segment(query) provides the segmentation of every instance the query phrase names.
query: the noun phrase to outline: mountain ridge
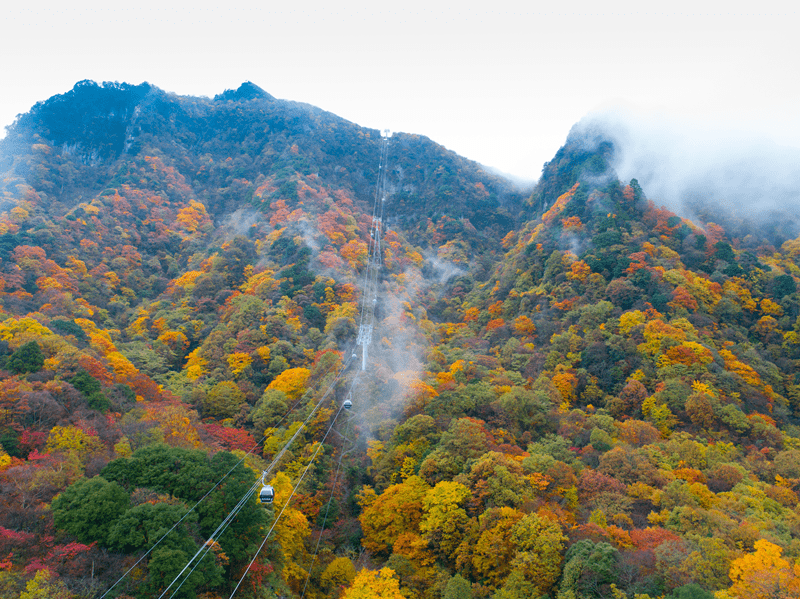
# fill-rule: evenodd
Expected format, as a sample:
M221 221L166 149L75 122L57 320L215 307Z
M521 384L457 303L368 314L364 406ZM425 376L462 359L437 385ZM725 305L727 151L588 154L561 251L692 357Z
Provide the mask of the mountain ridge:
M140 152L142 142L159 144L158 135L166 135L160 151L169 154L175 142L188 145L183 152L200 144L216 143L223 146L215 149L254 159L263 146L257 135L273 140L280 153L292 145L289 140L301 142L302 134L315 130L319 140L300 150L300 156L312 162L303 168L320 168L314 165L328 162L324 157L329 153L339 158L344 148L358 161L364 152L365 164L377 164L376 146L380 138L378 130L364 129L311 105L276 99L249 82L220 94L214 100L170 95L147 83L137 86L113 83L99 85L89 81L78 82L72 91L39 103L10 128L0 147L10 148L24 138L31 142L36 135L61 148L61 153L77 153L85 164L101 159L109 161L124 153L135 155ZM507 193L505 188L513 188L511 184L483 170L479 166L443 149L421 136L398 134L412 159L419 160L433 150L437 156L425 158L447 162L448 171L469 169L471 178L477 177L495 195L513 198L518 192ZM377 179L377 172L350 168L348 185L366 202ZM209 140L204 132L220 131L229 129L237 146L235 151L226 145L225 136ZM421 187L425 181L401 181L395 176L394 185ZM245 114L230 113L224 107L230 101L240 109L249 108ZM252 163L240 165L239 170L254 178ZM84 104L103 107L101 111L83 110ZM446 213L446 205L439 202L434 207ZM89 145L84 149L80 141L88 137ZM327 172L326 176L336 178L336 172ZM89 125L96 131L86 136ZM76 111L84 115L80 119L73 116ZM57 129L53 121L66 124ZM179 161L176 166L183 171Z

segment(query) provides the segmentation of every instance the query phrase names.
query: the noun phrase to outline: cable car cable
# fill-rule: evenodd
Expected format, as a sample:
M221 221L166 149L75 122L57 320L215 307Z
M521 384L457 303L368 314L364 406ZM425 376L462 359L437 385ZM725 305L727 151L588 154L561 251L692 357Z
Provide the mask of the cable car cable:
M238 513L249 498L260 484L256 482L235 507L212 534L178 574L158 598L161 599L164 595L175 583L186 570L193 561L203 552L207 552L214 538L220 535ZM325 400L338 382L342 374L347 367L345 366L330 385L323 396L294 434L273 459L272 463L268 467L262 474L262 480L272 471L292 443L321 406L325 403ZM335 421L334 420L322 441L327 437ZM197 566L201 562L197 561L190 574ZM337 412L337 418L342 409L341 406ZM313 462L313 456L309 465Z
M312 570L317 557L323 533L325 528L338 481L338 477L341 469L343 456L348 452L344 452L344 442L340 452L336 470L333 481L330 497L327 504L324 517L310 565L307 571L307 575L303 590L300 599L304 598L311 576ZM347 419L347 429L351 428L351 419ZM349 440L347 436L343 435L343 440Z
M180 523L206 499L253 451L261 445L268 436L266 430L261 439L252 446L238 462L231 467L229 471L216 482L175 524L152 546L110 587L101 595L99 599L103 599L121 582L172 532L177 528ZM314 389L309 389L287 412L275 426L268 429L271 434L278 425L286 419L309 394ZM338 374L335 382L337 382L352 360L352 350L350 350L351 357L346 360ZM333 369L333 363L320 379L320 383Z
M205 554L213 545L215 539L222 535L232 521L253 494L258 486L258 482L250 488L223 520L200 548L173 580L164 590L158 598L161 599L182 575L193 561L197 560L194 566L189 573L175 590L175 594L193 572L205 556L203 555L197 559L201 553Z
M242 508L248 499L253 495L260 484L256 482L235 507L206 541L192 558L188 562L166 589L162 593L158 598L161 599L164 595L175 583L186 570L189 566L200 554L208 551L212 545L214 538L220 536ZM318 410L325 402L325 400L338 382L349 364L349 359L332 382L323 396L291 438L278 453L268 467L262 474L262 480L272 471L295 439ZM203 557L200 558L184 580L184 582L199 564ZM327 438L330 428L324 437ZM309 465L313 462L313 456ZM184 583L182 581L178 588ZM337 413L337 417L342 408Z
M344 369L329 386L328 389L297 430L281 450L277 453L272 462L265 472L267 475L274 468L280 458L284 455L288 448L297 437L302 432L306 425L323 404L330 393L338 382Z
M197 557L200 553L208 551L215 537L219 537L226 528L259 486L259 482L256 482L206 541L158 598L161 599L164 595L175 583ZM262 474L262 480L272 471L294 440L304 428L309 421L323 404L328 396L340 379L348 364L346 364L334 380L328 387L326 392L295 433L274 458L272 462ZM192 572L200 562L198 560L192 570Z
M365 291L360 320L363 324L365 311L372 312L367 308L369 300L369 277L370 271L376 259L380 262L380 256L376 254L380 251L379 229L375 218L378 207L378 200L385 188L385 162L388 162L388 137L382 138L379 161L379 173L373 208L373 219L368 252L368 266L365 281ZM308 390L287 412L276 425L266 431L260 440L221 478L151 547L99 598L103 599L171 533L203 501L258 447L262 444L269 434L273 433L276 427L282 423L303 401L312 390ZM350 357L346 359L338 375L323 397L298 430L275 457L265 473L271 471L317 409L321 405L333 386L337 383L355 355L351 349ZM380 206L381 214L380 219L382 222L384 210L383 201ZM332 365L320 379L321 382L333 368ZM371 319L370 325L374 323L374 313L370 313ZM257 485L254 485L251 495Z
M175 530L180 523L226 479L246 458L243 457L219 480L194 505L151 547L104 593L99 599L103 599L112 590L140 563L173 531ZM252 452L253 448L245 456Z
M365 315L368 315L370 329L374 324L374 306L370 301L370 297L377 294L377 271L381 264L380 245L380 236L384 210L384 201L380 207L380 217L376 220L376 213L378 209L378 198L385 194L385 163L388 153L388 137L383 139L379 169L379 177L373 209L373 219L370 231L367 270L365 278L360 324L364 325ZM346 400L342 403L333 422L329 428L285 504L239 582L231 595L232 598L269 537L275 525L286 508L325 440L332 429L343 408L349 410L352 404L349 398L355 385L358 381L359 371L357 371ZM317 555L335 491L343 457L347 452L342 448L339 457L330 496L321 528L309 567L301 598L305 595ZM360 325L359 340L364 342L365 347L371 339L362 339L362 329ZM362 371L364 365L362 361ZM347 436L342 437L347 440Z
M255 561L269 538L283 513L288 506L306 474L310 469L314 461L324 444L325 439L327 438L336 422L342 410L341 405L331 424L313 454L304 470L295 484L291 493L284 504L265 537L230 596L230 599L232 599Z
M364 300L362 304L361 322L363 323L365 314L365 309L369 316L371 326L374 322L374 311L369 309L370 292L373 286L375 287L374 292L377 292L377 269L375 268L376 262L380 265L380 226L376 219L376 213L378 209L378 200L385 187L385 167L384 163L388 155L388 138L383 138L381 146L381 150L379 166L379 176L373 208L373 218L372 229L370 233L370 242L368 252L368 264L365 281L365 287ZM319 408L324 403L325 399L337 383L346 369L355 354L351 354L346 360L341 370L329 387L326 392L295 433L286 443L280 451L276 454L271 463L262 475L262 480L271 472L306 425ZM256 483L228 516L219 526L218 528L181 571L173 582L164 591L159 599L163 596L188 567L197 557L203 551L207 552L215 536L222 533L227 527L230 522L238 513L249 498L255 491L258 485ZM340 413L343 406L340 406L335 419L329 428L311 460L298 481L298 486L311 464L318 453ZM288 499L261 546L243 575L242 580L249 570L279 518L288 503ZM279 424L304 400L306 394L284 415ZM184 581L188 578L203 558L200 558L187 576ZM381 202L381 221L383 216L383 202ZM266 432L259 443L263 442L267 436ZM330 372L331 369L323 375L322 380ZM254 446L245 456L245 457L256 448ZM234 592L235 593L241 583L241 579ZM271 427L270 431L274 431L276 427ZM294 489L292 493L289 499L294 495ZM339 467L341 464L341 457L340 455ZM339 468L337 466L337 478ZM183 585L182 581L178 588ZM374 282L374 286L369 284ZM242 459L235 467L245 458Z

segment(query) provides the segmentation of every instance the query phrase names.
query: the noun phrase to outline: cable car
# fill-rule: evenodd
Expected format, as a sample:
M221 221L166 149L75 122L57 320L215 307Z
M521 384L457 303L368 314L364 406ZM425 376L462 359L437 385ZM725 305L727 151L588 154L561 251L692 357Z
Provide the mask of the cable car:
M264 485L261 490L259 496L262 504L272 504L274 497L274 488L270 485Z
M343 403L343 408L347 410L350 410L352 407L352 402L348 397Z
M262 504L272 504L275 495L273 486L267 484L265 478L268 472L263 470L261 478L262 488L259 495L260 500Z

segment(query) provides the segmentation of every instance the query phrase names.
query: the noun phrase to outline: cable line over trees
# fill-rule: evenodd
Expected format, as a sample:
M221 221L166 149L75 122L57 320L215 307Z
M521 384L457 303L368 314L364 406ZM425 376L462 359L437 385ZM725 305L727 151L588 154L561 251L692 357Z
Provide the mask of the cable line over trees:
M163 598L176 583L175 594L192 575L201 562L242 509L261 487L260 498L265 505L271 505L276 497L274 487L267 483L269 475L276 469L289 449L323 405L349 367L356 354L352 353L345 362L323 396L289 439L274 456L270 464L193 556L188 561L162 592L158 599ZM362 347L361 371L366 369L368 350L374 325L378 288L378 275L381 264L381 247L380 243L384 204L386 200L386 168L390 134L388 130L382 134L378 182L376 188L371 227L369 233L368 257L362 296L359 335L356 343ZM281 510L276 516L264 538L231 594L232 598L249 572L302 481L316 459L342 411L352 409L352 391L359 377L356 372L346 398L340 405L325 434L319 442L306 467L294 485L291 496L284 501ZM332 499L341 464L344 448L341 448L331 495ZM312 570L310 565L303 594ZM319 547L319 540L312 561L312 565Z
M293 435L273 458L269 465L247 491L243 493L239 500L197 551L186 563L159 596L159 599L165 597L167 592L180 580L178 585L173 595L188 581L198 566L209 552L218 546L218 542L243 509L250 501L267 478L278 466L288 450L332 394L336 386L351 364L352 358L348 358L330 384L322 397L298 428ZM321 442L309 463L310 466L322 446ZM335 418L328 429L325 439L335 423ZM345 407L340 406L336 416ZM271 532L281 514L272 525ZM253 558L246 571L252 566ZM242 464L244 457L237 464ZM188 574L184 575L189 568Z
M356 344L362 348L361 371L366 370L369 346L371 342L375 321L375 307L377 303L378 287L378 275L381 265L381 242L382 224L386 199L386 177L388 154L391 132L385 129L382 134L379 165L379 173L374 199L372 219L369 236L368 256L361 302L359 333ZM360 374L356 371L347 394L326 432L299 478L293 486L292 495L285 502L233 592L231 598L235 594L272 533L277 523L312 464L334 426L342 410L348 411L352 409L353 403L351 399L353 390ZM273 465L278 462L305 425L305 421L294 435L273 460ZM340 452L331 493L331 500L334 494L344 451L342 446ZM304 596L319 547L318 539L303 589ZM325 522L330 508L330 499L326 509ZM358 355L353 353L345 367ZM315 411L323 404L321 399L313 411ZM266 480L267 470L262 475L262 480ZM338 376L332 385L331 390L340 377Z
M382 134L378 181L376 187L369 238L367 266L365 270L361 307L361 316L357 342L362 351L361 370L365 370L375 322L375 308L377 301L378 276L381 266L381 240L386 193L386 179L388 152L391 134L387 129Z
M104 599L115 588L183 522L233 473L236 468L242 465L248 455L252 454L281 423L300 406L303 401L312 394L313 388L307 391L284 415L276 425L265 432L260 441L255 444L201 497L165 532L137 559L135 563L124 572L120 578L101 595L99 599ZM194 566L181 583L186 582L208 551L212 548L231 522L246 504L258 486L256 481L239 502L174 579L164 592L170 588L194 561ZM333 390L345 371L349 368L352 357L342 366L320 401L293 436L275 456L269 466L262 474L262 480L275 468L286 451L302 430L305 424L311 420L325 399ZM127 475L120 473L125 471L124 465L118 460L116 464L112 462L103 472L112 480L118 476L127 479ZM335 362L328 367L324 375L320 379L321 383L333 369Z
M294 485L291 495L287 498L281 510L277 515L259 547L230 596L231 599L235 595L267 541L271 535L275 527L286 508L287 508L297 489L308 472L317 456L322 448L325 440L326 440L337 420L339 415L345 406L340 406L334 418L323 437L317 444L317 446L308 464Z
M322 397L303 421L275 455L258 480L247 490L219 524L159 595L159 599L164 598L177 583L172 595L176 594L191 577L197 568L257 491L261 486L261 496L271 502L274 496L274 488L266 483L289 449L316 415L349 367L356 353L351 353ZM360 311L360 325L356 345L362 348L361 371L365 370L375 321L375 308L378 290L378 275L381 265L381 242L383 210L386 199L386 171L390 133L384 130L381 141L378 180L376 185L369 236L368 253ZM264 432L261 440L255 445L190 508L109 588L101 595L103 599L116 587L202 504L209 496L244 460L259 445L264 442L275 427ZM327 438L342 409L349 411L352 407L352 390L358 378L356 373L346 398L338 410L323 439ZM236 586L235 593L272 532L283 511L282 509L275 519L270 530ZM321 441L297 483L301 482L322 447ZM119 467L111 465L109 477L120 476ZM302 398L282 417L283 422L302 402ZM341 465L341 454L335 478Z

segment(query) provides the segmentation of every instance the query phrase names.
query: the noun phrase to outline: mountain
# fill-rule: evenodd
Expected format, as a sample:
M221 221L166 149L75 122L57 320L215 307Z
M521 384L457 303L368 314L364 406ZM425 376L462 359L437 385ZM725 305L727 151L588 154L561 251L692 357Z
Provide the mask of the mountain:
M660 206L635 179L620 181L614 169L619 144L603 126L575 126L533 190L524 191L422 136L365 129L312 106L277 99L249 81L212 99L174 96L150 85L83 82L23 114L0 143L2 190L0 222L0 586L3 596L102 596L158 597L174 581L170 596L200 597L245 596L391 597L428 598L758 597L800 592L798 505L800 442L800 239L745 223L685 218ZM264 484L275 492L271 507L250 497ZM179 574L195 554L191 575Z
M174 96L146 83L137 85L82 81L67 93L38 104L11 126L2 144L3 170L25 179L31 186L48 188L67 204L108 187L129 182L124 165L138 157L155 153L178 171L195 191L202 194L209 210L215 217L253 203L253 194L262 181L272 178L290 200L300 179L313 174L329 185L348 189L358 201L371 204L378 167L380 132L360 127L310 105L276 99L250 82L210 99ZM389 220L404 223L430 217L471 218L478 229L497 228L496 234L513 224L512 214L518 214L520 193L503 180L421 136L396 133L389 184L397 198L390 211ZM41 156L38 140L53 151Z

